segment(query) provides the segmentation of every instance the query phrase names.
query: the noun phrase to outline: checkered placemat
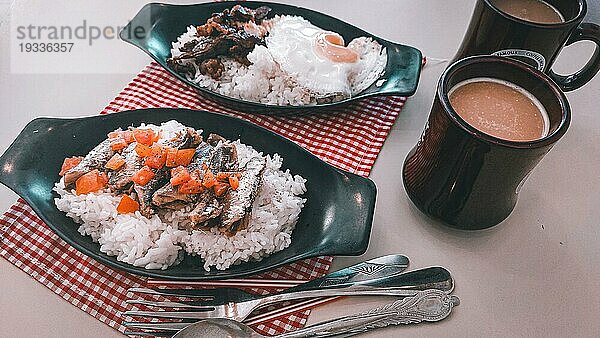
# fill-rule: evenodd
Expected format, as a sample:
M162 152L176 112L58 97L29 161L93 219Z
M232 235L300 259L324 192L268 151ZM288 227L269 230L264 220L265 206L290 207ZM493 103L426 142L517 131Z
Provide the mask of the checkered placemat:
M134 109L156 107L177 107L221 112L245 119L271 130L299 144L327 162L339 168L364 176L368 175L386 138L406 100L402 97L378 97L362 100L334 111L313 115L287 116L263 116L244 113L225 108L210 100L199 96L194 89L174 78L156 63L152 63L137 75L126 87L101 113L105 114ZM122 311L139 309L134 305L124 304L128 288L145 286L145 279L107 267L78 252L55 235L33 212L34 211L20 198L0 219L0 255L74 305L121 332L125 329L120 322L132 319L121 316ZM310 280L328 272L332 257L318 257L297 262L252 278L291 279ZM253 326L261 334L272 335L304 326L310 312L306 310Z

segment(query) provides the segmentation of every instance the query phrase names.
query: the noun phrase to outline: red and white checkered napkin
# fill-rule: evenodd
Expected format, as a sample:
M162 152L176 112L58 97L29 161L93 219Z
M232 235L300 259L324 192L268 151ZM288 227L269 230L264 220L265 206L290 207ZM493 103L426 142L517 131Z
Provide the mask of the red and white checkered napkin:
M364 176L368 175L387 136L406 99L402 97L377 97L363 100L335 111L316 115L288 116L283 117L254 115L227 109L208 99L199 97L195 90L174 78L157 64L153 62L132 80L127 86L101 113L112 113L134 109L156 107L177 107L215 111L237 116L269 129L299 144L327 162L339 168ZM145 286L145 279L107 267L78 252L59 238L38 218L24 201L20 199L0 218L0 252L2 256L65 299L105 323L122 332L126 329L120 323L130 319L121 317L120 312L136 309L134 305L124 304L128 288ZM333 257L319 257L294 263L263 274L254 278L289 279L311 279L324 275L328 270ZM272 335L304 326L310 311L306 310L265 323L256 324L255 329L262 334Z

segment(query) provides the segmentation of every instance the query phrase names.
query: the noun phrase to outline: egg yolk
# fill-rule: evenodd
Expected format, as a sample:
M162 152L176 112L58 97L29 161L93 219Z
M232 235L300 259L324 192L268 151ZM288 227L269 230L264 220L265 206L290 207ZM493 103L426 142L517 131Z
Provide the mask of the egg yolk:
M344 46L344 40L340 35L332 33L321 33L316 39L315 50L317 54L334 62L343 63L354 63L358 61L359 57L358 53L351 49Z

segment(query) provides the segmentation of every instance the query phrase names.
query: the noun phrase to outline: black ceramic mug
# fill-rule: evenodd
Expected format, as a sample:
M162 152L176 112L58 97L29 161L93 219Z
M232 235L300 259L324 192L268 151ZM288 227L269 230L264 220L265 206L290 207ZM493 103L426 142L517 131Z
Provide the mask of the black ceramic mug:
M482 229L498 224L508 216L515 206L520 189L530 172L560 138L565 134L570 122L570 108L564 93L548 76L516 60L495 56L476 56L463 59L451 65L441 76L431 112L423 134L416 145L409 153L404 163L403 178L405 189L412 202L424 213L457 228L468 229ZM451 88L463 81L479 77L495 78L513 83L528 91L540 101L548 114L549 130L546 136L533 141L519 142L501 139L487 134L473 127L463 120L451 106L448 95Z
M453 60L455 61L465 57L476 55L496 55L510 57L520 60L546 73L565 91L569 91L579 88L591 80L600 69L600 25L582 22L587 12L587 6L585 0L543 0L558 10L564 18L564 22L552 24L535 23L521 19L503 12L495 5L499 0L477 0L472 18L460 48ZM590 40L596 44L595 52L587 64L580 70L574 74L565 76L554 73L551 69L553 63L564 46L581 40Z

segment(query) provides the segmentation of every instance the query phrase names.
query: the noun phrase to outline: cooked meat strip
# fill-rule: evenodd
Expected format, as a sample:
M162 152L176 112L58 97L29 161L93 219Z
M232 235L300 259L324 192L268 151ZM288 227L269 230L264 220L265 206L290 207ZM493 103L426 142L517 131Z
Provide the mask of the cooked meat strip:
M183 149L196 148L202 141L202 136L196 132L193 128L186 128L177 132L175 137L165 142L164 145L176 148Z
M245 57L253 50L255 45L263 42L261 39L242 30L226 34L227 35L220 35L213 38L207 38L200 40L198 44L189 52L185 52L176 57L170 58L167 61L168 65L172 65L178 61L189 59L194 59L199 63L206 59L218 57L216 56Z
M193 64L189 63L182 63L172 62L174 63L169 63L172 68L177 72L186 74L187 73L194 74L196 70L196 69Z
M111 143L110 139L106 139L94 148L84 157L80 163L66 172L64 176L64 181L65 187L68 187L75 183L78 178L94 169L104 169L104 166L115 153L111 148Z
M254 10L254 21L258 24L260 24L267 16L271 10L272 9L266 6L262 6Z
M226 9L220 13L213 14L204 25L197 26L196 31L198 38L184 44L180 49L181 55L167 59L167 63L177 72L194 75L197 69L189 62L196 62L201 73L216 79L221 77L224 67L218 58L222 56L232 58L245 65L251 64L246 57L257 44L264 44L265 29L258 26L271 10L267 7L263 7L253 10L236 4L231 10Z
M236 21L247 22L252 20L253 22L254 18L254 11L248 8L244 7L240 5L235 5L230 11L230 15L232 19Z
M205 193L201 194L200 200L196 206L189 214L189 218L193 227L197 228L198 225L202 226L206 222L212 219L216 218L221 214L223 207L210 191L206 191Z
M119 170L109 173L109 186L112 191L120 191L128 189L131 182L132 184L131 178L135 173L143 167L143 158L140 157L135 150L137 143L133 142L128 147L123 150L122 155L125 159L125 163ZM165 146L175 147L180 149L193 148L199 144L202 140L202 138L193 128L183 128L177 132L175 137L165 142Z
M239 181L239 187L235 190L230 189L224 199L225 204L221 213L221 225L227 232L234 233L246 227L248 223L253 204L262 182L262 174L265 168L266 162L264 158L258 156L252 158L243 169Z
M202 169L202 164L206 163L209 170L215 173L226 171L237 171L237 152L234 145L229 143L219 143L214 149L211 144L203 143L196 148L196 152L192 161L186 168L189 172ZM156 191L152 198L152 204L160 207L176 209L184 206L188 203L193 203L202 198L195 194L182 194L167 181L166 184ZM207 200L210 197L215 200L214 194L209 189L208 196L204 196L204 200L197 203L210 206L215 204ZM197 212L202 213L202 207L196 206ZM214 217L218 216L217 213Z
M229 172L238 171L239 166L237 159L237 151L235 145L228 142L224 143L220 143L215 146L214 150L209 162L209 167L211 171L215 174L219 172Z
M200 65L199 69L202 74L205 75L211 76L212 78L216 79L220 78L225 68L224 66L219 59L215 58L210 58L212 59L207 59L203 61Z
M180 209L188 203L196 202L197 198L197 194L184 194L180 193L169 182L155 192L152 198L152 202L155 206L176 209ZM190 172L201 168L203 164L208 162L212 153L213 146L203 142L197 147L191 163L186 168Z
M111 191L118 191L126 189L131 182L131 178L136 172L142 168L143 164L143 159L139 157L135 150L137 143L133 141L128 147L123 150L121 154L125 160L125 164L118 170L109 173L109 180L108 184Z
M184 44L183 46L179 48L181 52L189 52L193 51L193 49L199 42L198 38L185 43Z
M228 142L222 142L223 138L212 133L206 141L216 144L208 163L208 170L215 174L219 172L237 171L239 165L237 159L237 151L234 145ZM189 218L194 227L199 227L206 226L206 223L220 216L223 206L210 188L200 195L198 203L190 213Z
M213 17L213 18L209 19L206 24L197 27L197 35L200 37L215 37L219 35L223 35L231 33L233 29L224 25Z
M158 207L164 208L173 209L177 210L182 208L188 204L197 201L197 194L187 194L179 193L177 189L168 182L157 190L154 193L152 197L152 204Z
M153 196L155 192L169 182L168 168L153 170L156 176L143 186L134 183L134 191L136 192L141 214L149 218L155 213L152 203ZM177 131L176 136L164 142L163 145L166 146L183 149L192 148L196 147L202 140L201 136L192 128L187 128L187 127Z
M228 141L223 137L222 136L217 134L211 133L208 137L206 141L208 143L213 146L215 146L220 142L224 143Z
M168 175L166 169L163 168L156 171L154 177L147 183L143 186L137 185L139 184L134 184L134 190L137 194L137 198L140 208L140 212L144 217L150 218L155 212L155 211L152 205L152 198L155 191L166 184L164 183L168 182Z

